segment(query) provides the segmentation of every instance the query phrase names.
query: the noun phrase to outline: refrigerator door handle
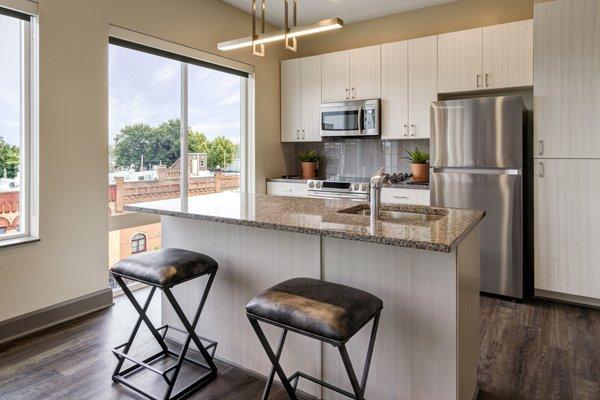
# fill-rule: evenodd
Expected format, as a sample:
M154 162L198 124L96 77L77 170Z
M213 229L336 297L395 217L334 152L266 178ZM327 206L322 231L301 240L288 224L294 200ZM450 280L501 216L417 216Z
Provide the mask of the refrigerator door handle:
M468 174L491 175L522 175L522 170L520 169L484 168L462 168L440 167L432 167L431 169L433 173L445 173Z

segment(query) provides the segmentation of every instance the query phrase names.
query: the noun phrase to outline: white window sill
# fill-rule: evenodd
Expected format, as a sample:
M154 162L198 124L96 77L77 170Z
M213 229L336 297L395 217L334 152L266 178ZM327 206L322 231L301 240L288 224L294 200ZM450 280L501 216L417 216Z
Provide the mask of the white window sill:
M38 237L32 236L18 236L20 237L8 238L0 240L0 249L3 248L15 246L29 243L38 242L42 240Z

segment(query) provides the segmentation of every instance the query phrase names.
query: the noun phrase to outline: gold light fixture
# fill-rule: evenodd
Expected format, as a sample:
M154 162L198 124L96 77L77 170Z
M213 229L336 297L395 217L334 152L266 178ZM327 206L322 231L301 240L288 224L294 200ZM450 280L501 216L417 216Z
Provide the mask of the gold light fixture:
M303 36L326 31L343 28L343 21L339 18L331 18L307 25L297 26L297 0L293 0L293 15L292 20L293 26L289 28L288 11L288 0L285 0L284 9L285 14L284 23L284 29L266 33L265 30L265 17L266 7L265 0L261 0L261 33L256 33L256 0L252 0L252 35L242 38L219 43L216 48L225 51L248 47L252 47L252 54L264 57L265 53L264 44L284 40L286 49L293 51L297 51L297 38Z

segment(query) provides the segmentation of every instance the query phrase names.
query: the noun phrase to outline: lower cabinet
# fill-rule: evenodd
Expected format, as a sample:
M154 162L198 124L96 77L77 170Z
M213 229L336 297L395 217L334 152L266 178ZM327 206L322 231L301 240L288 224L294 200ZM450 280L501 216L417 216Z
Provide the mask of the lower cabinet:
M600 299L600 203L597 198L600 191L600 160L580 159L546 159L535 161L534 195L535 259L535 290L549 291L578 296Z
M271 195L303 197L307 196L308 192L308 188L306 183L284 182L267 182L267 194Z
M391 204L409 204L430 206L430 191L422 189L389 188L383 188L381 196L381 202Z

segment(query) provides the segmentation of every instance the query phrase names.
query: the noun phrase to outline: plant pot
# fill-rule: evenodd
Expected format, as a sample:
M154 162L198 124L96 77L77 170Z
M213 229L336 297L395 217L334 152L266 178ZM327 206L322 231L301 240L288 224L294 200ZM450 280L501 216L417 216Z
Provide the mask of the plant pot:
M311 179L316 177L317 162L301 162L302 174L302 178L307 179Z
M427 182L429 179L429 164L411 164L411 169L413 181L418 182Z

